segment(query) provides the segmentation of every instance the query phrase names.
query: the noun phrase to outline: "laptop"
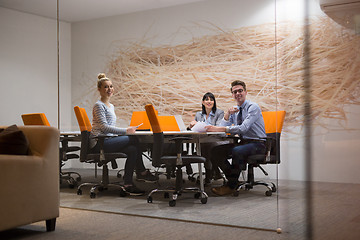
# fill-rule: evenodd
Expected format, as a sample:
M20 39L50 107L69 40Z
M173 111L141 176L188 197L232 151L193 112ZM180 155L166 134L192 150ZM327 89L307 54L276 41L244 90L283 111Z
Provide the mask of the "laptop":
M187 127L186 127L181 115L176 115L174 116L176 120L180 131L187 131Z

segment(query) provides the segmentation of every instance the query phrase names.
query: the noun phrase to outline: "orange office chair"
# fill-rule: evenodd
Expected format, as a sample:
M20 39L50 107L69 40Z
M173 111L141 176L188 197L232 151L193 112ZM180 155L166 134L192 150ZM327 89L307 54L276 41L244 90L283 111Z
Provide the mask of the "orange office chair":
M83 183L78 186L77 193L78 195L82 195L82 188L86 186L91 186L90 193L90 198L95 198L97 190L102 191L112 187L116 188L120 190L120 196L126 196L126 193L123 187L120 183L109 183L109 176L108 163L111 163L113 169L117 168L116 158L127 158L127 154L119 152L113 153L105 153L103 149L104 139L110 136L98 136L98 142L100 146L100 153L92 153L89 146L90 138L90 133L92 126L85 110L86 109L75 106L74 109L75 113L81 132L81 141L80 158L80 162L93 163L97 164L97 166L102 167L102 179L100 183Z
M139 126L137 130L138 131L151 131L152 129L146 111L133 111L130 123L130 126ZM163 131L180 131L180 129L176 120L175 116L158 116L158 111L155 110L155 114L157 115ZM146 144L142 143L143 152L147 151L148 155L144 154L142 155L150 161L152 161L151 157L149 157L151 154L152 144ZM173 169L167 168L165 173L160 172L159 169L155 170L155 175L159 175L164 174L169 178L174 177L175 179L175 174ZM191 166L190 165L186 167L187 171L186 171L189 176L193 174ZM121 177L121 172L124 170L119 170L118 174L118 177ZM165 166L161 166L161 168L165 168Z
M39 125L50 126L50 124L45 114L43 113L33 113L29 114L22 114L21 116L24 123L24 125Z
M195 193L195 198L201 198L201 203L206 204L208 196L205 192L198 188L183 188L182 185L183 181L182 168L189 164L196 163L205 163L205 158L200 156L192 155L188 155L182 156L182 145L184 140L189 140L192 138L186 137L172 137L171 140L175 142L176 155L168 156L163 156L164 150L164 136L161 124L158 117L155 113L154 106L150 104L145 106L145 109L151 125L153 133L153 141L152 160L152 164L154 167L158 167L164 164L168 166L176 168L176 183L174 189L169 189L165 190L155 189L151 191L148 195L147 200L148 203L152 203L153 199L152 195L156 192L164 192L164 197L169 199L169 195L172 194L171 200L169 202L169 206L174 207L176 204L177 197L184 192L191 192Z
M275 184L271 182L259 181L254 181L254 168L257 167L268 177L268 173L262 168L262 165L271 164L280 164L280 137L285 117L286 111L270 111L268 112L262 112L264 120L265 126L265 131L267 135L266 142L266 150L265 154L253 155L248 158L248 162L247 181L239 186L234 194L236 197L241 189L249 190L258 185L262 185L268 189L265 193L266 196L271 196L273 192L277 191Z
M78 181L81 181L81 176L79 173L71 171L62 171L62 168L65 164L65 162L71 159L78 159L80 155L73 153L80 150L80 147L76 146L69 146L69 141L76 141L74 137L68 135L64 135L60 133L60 144L61 142L59 159L60 163L60 170L59 168L60 176L60 184L62 184L62 181L65 180L70 188L74 188ZM21 115L24 125L38 125L51 126L45 114L43 113L32 113L30 114L23 114ZM72 175L76 175L76 178L72 177Z

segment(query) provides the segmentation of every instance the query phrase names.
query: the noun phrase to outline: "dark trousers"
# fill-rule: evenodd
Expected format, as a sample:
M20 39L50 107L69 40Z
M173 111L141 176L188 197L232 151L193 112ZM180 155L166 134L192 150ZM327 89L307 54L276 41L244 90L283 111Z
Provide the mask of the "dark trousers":
M245 144L226 144L217 146L212 149L212 153L211 160L214 166L219 166L223 172L228 180L228 186L231 188L236 188L238 184L238 179L241 171L246 170L247 164L247 159L250 155L259 154L265 154L265 144L260 142L249 142ZM228 158L232 158L232 163L229 162Z
M104 152L106 153L117 152L121 152L127 154L127 159L125 165L124 184L133 184L133 179L133 174L135 168L137 173L142 172L146 170L142 159L142 149L136 136L116 136L116 137L106 138L104 142ZM99 152L100 149L98 144L92 149L92 152Z

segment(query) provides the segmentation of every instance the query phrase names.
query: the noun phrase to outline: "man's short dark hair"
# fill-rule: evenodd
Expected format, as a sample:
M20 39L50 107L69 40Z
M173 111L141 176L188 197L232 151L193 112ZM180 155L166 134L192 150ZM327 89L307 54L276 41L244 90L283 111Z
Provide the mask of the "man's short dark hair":
M232 88L237 85L241 85L243 88L245 92L246 90L246 86L245 82L244 82L240 80L236 80L232 82L231 85L231 89L230 89L232 93Z

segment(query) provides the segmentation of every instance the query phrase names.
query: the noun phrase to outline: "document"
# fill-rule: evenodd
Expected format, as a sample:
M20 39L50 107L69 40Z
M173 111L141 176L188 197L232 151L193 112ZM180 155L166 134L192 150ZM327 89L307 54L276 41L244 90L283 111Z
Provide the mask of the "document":
M205 126L208 125L204 122L197 122L191 129L192 131L197 132L206 132Z

